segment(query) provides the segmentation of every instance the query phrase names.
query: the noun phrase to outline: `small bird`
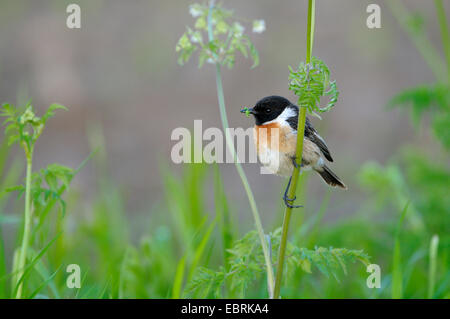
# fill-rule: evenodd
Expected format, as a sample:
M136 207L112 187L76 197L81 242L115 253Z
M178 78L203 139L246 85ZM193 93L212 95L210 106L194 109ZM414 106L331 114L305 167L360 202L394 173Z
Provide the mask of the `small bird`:
M294 167L297 167L295 155L296 151L298 116L299 112L299 108L284 97L278 96L267 96L256 103L253 108L245 108L240 112L254 115L255 121L254 136L258 157L263 166L271 173L290 178L283 198L286 205L291 208L300 207L291 204L295 199L288 198L287 194L290 186L292 174ZM333 162L330 152L324 140L314 128L308 118L306 118L301 168L307 170L311 169L317 172L327 184L333 187L340 187L347 190L346 185L331 170L326 164L326 160ZM278 140L272 136L274 128L278 130Z

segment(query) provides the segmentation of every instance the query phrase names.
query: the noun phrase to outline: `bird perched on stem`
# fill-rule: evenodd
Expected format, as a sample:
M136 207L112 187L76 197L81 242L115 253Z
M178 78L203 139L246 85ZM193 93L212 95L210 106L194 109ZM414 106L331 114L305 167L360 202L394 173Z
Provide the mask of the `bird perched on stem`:
M254 136L258 157L263 166L271 173L286 177L290 177L286 190L283 197L285 204L289 207L302 207L300 206L293 206L289 203L292 199L286 198L289 188L294 167L297 167L295 155L296 151L297 131L299 108L288 100L280 96L269 96L259 100L253 108L245 108L240 112L253 115L255 119ZM348 189L338 176L326 165L326 161L333 162L330 152L324 140L314 128L308 118L306 118L302 157L301 169L306 170L312 169L318 173L327 184L333 187Z

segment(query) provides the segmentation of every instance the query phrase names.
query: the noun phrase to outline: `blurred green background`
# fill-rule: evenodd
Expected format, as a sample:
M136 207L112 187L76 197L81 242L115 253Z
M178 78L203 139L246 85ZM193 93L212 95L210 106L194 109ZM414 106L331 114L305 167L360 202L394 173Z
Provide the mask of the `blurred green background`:
M100 149L75 178L65 197L68 207L64 218L56 208L36 243L36 249L62 229L62 234L30 273L26 287L28 296L47 298L119 298L214 297L213 291L202 294L188 289L200 266L216 269L226 264L224 249L253 229L249 205L233 164L207 165L175 165L170 161L171 131L178 127L192 128L195 119L203 119L203 127L220 127L213 68L208 65L199 71L194 62L182 68L178 65L175 46L186 25L192 24L188 1L137 0L77 1L82 11L82 29L72 31L65 26L67 0L0 1L0 101L24 105L30 98L41 114L49 104L57 102L70 108L50 121L36 147L34 167L38 169L54 162L76 168L94 149ZM436 118L449 118L448 84L441 90L427 89L396 99L411 108L388 108L391 98L407 89L438 85L435 76L414 43L399 23L402 18L416 28L415 37L425 37L444 59L441 35L433 1L394 1L405 6L411 16L393 15L391 7L381 0L382 29L368 29L366 7L374 1L340 0L317 0L314 54L329 65L340 90L338 105L320 121L313 118L314 125L327 142L335 160L332 167L350 188L347 192L330 190L315 176L301 178L307 190L299 194L299 200L306 208L295 212L291 229L291 242L312 249L317 246L363 249L382 270L382 289L367 289L365 267L355 264L338 280L315 269L309 274L292 265L281 296L295 298L353 298L402 297L407 298L449 298L450 271L448 258L450 223L450 180L448 142L449 126L445 123L436 131ZM295 66L305 58L306 1L229 1L222 2L240 17L266 20L266 33L250 35L260 54L261 65L252 71L250 61L239 58L233 70L223 71L225 96L231 126L247 128L254 123L239 113L240 107L252 105L263 96L277 94L296 100L288 88L288 65ZM4 188L22 182L24 161L20 149L3 147L1 151L0 272L0 298L11 295L10 271L14 250L19 244L23 203ZM271 232L281 225L283 206L281 195L286 182L278 177L259 174L259 164L245 164L246 170L260 210L266 232ZM250 284L238 293L224 289L222 297L266 297L264 277L255 272ZM65 286L65 265L80 264L83 276L82 288L73 290ZM430 273L430 242L433 235L440 236L435 272ZM404 222L398 227L401 213L409 202ZM446 16L450 17L450 6L445 2Z

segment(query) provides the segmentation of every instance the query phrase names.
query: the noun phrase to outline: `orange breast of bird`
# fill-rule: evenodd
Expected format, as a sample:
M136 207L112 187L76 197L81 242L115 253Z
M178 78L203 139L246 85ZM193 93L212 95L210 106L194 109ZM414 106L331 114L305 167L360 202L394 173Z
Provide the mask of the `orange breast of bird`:
M283 126L276 122L263 125L255 125L254 130L254 135L256 147L258 154L261 152L270 151L284 153L295 153L296 135L292 131L289 126L283 124Z

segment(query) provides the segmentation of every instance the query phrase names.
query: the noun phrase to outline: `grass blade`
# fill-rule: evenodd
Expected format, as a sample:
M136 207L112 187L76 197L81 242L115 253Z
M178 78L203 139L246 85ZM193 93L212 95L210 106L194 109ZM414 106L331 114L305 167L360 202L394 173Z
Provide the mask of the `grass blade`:
M172 299L179 299L181 294L181 290L183 282L185 269L186 261L186 256L183 256L183 257L179 262L177 266L174 282L172 290Z
M13 295L15 296L18 290L20 285L28 274L30 273L34 266L43 256L46 252L51 246L59 237L62 233L58 233L39 253L32 261L29 265L26 266L23 272L23 273L17 282L14 291ZM18 272L21 269L17 269Z
M232 222L232 217L231 217L227 199L224 190L223 183L218 166L216 164L215 169L215 201L216 215L219 222L222 237L223 251L224 252L223 256L225 267L228 270L228 257L229 255L228 250L231 249L234 238L234 226Z
M431 240L430 245L429 254L429 258L428 287L428 299L431 299L433 296L434 289L436 277L437 260L437 256L439 241L439 237L438 235L434 235Z
M53 280L56 275L60 269L61 269L62 265L51 275L34 291L30 294L29 298L32 299Z
M211 224L203 237L201 241L195 250L194 258L191 265L187 280L190 281L203 255L212 233L216 225L216 220L214 220Z
M7 293L6 289L7 287L5 274L6 276L6 261L4 245L2 229L1 222L0 224L0 298L6 298Z
M408 210L409 202L405 205L400 218L397 225L396 230L393 257L392 281L391 294L393 299L401 299L403 296L403 278L401 261L401 257L400 234L401 227L404 219Z

